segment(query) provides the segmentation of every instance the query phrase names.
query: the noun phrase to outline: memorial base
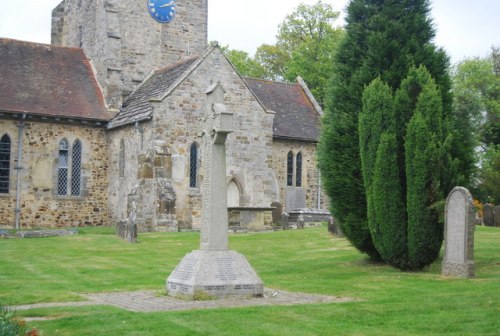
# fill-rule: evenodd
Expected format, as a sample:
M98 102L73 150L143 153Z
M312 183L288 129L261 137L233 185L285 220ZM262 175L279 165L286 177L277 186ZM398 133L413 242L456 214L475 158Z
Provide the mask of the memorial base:
M262 296L264 289L263 283L257 274L243 255L231 250L225 251L215 251L195 250L185 256L168 278L166 284L168 295L186 299L204 299L234 296L246 297L253 296Z
M475 274L475 266L474 262L462 263L443 262L442 267L442 275L448 277L471 278L473 278Z

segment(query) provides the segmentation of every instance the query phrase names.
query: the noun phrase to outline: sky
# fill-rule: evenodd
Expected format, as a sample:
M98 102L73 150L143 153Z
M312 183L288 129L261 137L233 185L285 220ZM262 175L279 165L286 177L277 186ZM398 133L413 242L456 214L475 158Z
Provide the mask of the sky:
M489 54L493 45L500 48L500 0L431 0L432 10L431 14L437 29L435 44L445 49L454 63L468 57L484 57ZM209 16L208 37L209 41L216 41L233 49L243 50L253 55L258 46L264 43L269 44L274 44L279 24L301 3L312 5L318 0L254 0L250 1L232 0L208 0L209 6ZM61 0L0 0L0 37L4 37L29 41L45 43L50 43L51 11ZM342 14L337 25L343 25L343 19L348 0L322 0L332 5L335 10ZM144 1L146 10L146 0L136 0Z

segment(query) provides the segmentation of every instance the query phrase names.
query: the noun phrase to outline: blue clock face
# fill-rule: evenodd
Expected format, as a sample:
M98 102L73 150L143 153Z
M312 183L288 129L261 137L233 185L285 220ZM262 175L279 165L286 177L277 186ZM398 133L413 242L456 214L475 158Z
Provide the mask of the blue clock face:
M148 0L148 9L151 16L157 21L161 23L168 23L174 18L176 10L176 5L175 0Z

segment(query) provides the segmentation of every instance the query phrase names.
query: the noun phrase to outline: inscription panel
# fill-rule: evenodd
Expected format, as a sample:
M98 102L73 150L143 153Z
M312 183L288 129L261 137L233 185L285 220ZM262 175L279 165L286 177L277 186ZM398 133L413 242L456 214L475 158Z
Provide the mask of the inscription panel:
M174 278L178 280L184 281L188 281L192 279L194 275L196 265L197 261L195 258L185 257L182 262L173 272L171 276Z
M447 241L445 249L447 262L458 263L464 263L466 260L466 244L465 240L467 220L467 215L466 211L467 205L467 200L461 192L454 192L450 197L448 204L446 237Z
M217 272L215 275L218 280L225 281L234 281L238 279L238 277L235 266L235 262L234 259L227 257L218 257L217 259L216 257Z

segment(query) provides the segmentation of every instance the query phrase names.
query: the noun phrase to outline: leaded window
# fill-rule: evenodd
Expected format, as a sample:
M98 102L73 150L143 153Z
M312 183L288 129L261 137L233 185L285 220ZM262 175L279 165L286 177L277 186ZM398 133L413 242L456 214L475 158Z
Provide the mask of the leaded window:
M302 185L302 154L300 153L298 153L296 157L296 187L301 187Z
M293 154L291 150L288 154L287 159L287 186L293 186L293 169L294 171L293 162Z
M191 145L190 152L190 186L191 188L195 188L197 187L197 183L198 163L198 146L195 142Z
M0 140L0 193L5 194L9 193L10 175L10 167L11 145L11 141L9 136L5 133Z
M62 139L59 144L58 163L58 186L57 184L58 195L67 195L68 187L68 173L69 151L69 145L67 139Z
M80 140L76 140L73 145L72 156L72 170L71 175L72 173L71 186L71 196L79 196L81 193L81 173L82 151L82 145Z

